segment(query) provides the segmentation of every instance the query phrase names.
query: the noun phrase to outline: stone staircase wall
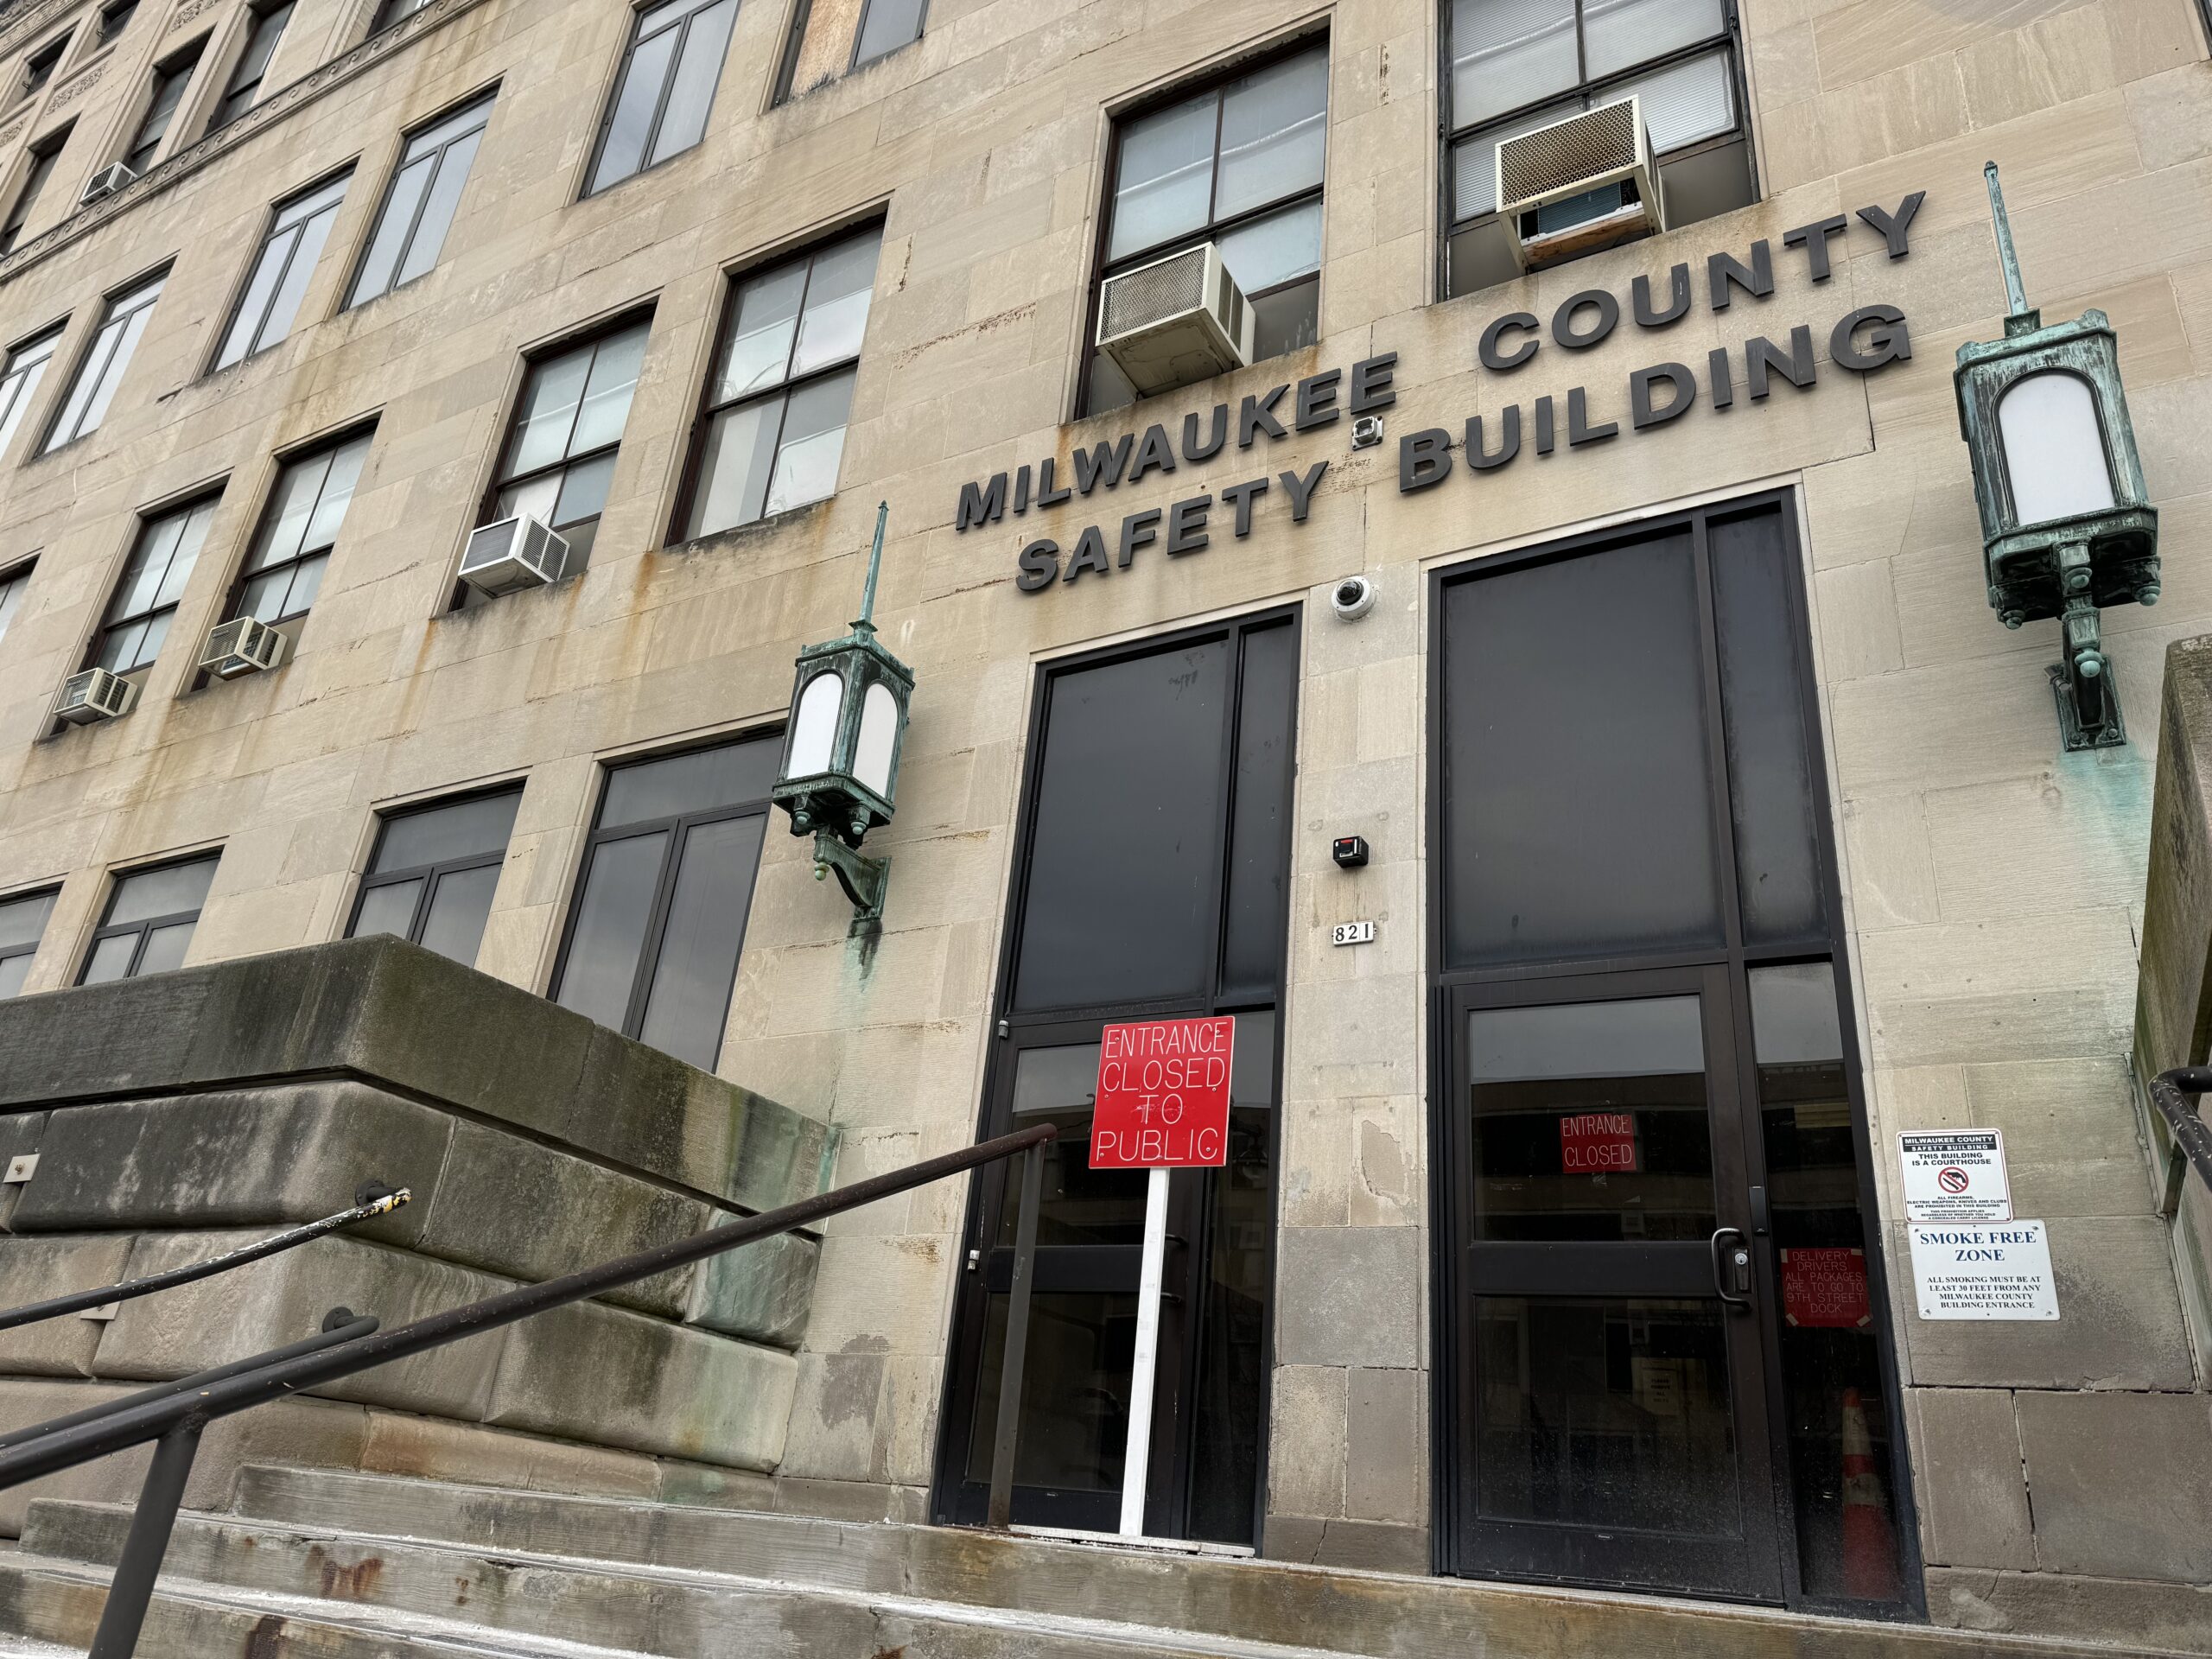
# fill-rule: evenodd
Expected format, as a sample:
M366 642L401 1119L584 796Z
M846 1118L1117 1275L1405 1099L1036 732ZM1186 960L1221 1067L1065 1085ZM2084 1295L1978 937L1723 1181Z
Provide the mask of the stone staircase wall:
M298 1339L340 1305L397 1324L783 1205L824 1189L836 1147L827 1126L417 947L377 938L0 1003L0 1159L36 1152L34 1177L0 1193L0 1307L181 1266L346 1206L364 1179L410 1187L414 1201L391 1215L216 1277L124 1305L107 1320L67 1317L0 1335L0 1424L10 1427ZM188 1502L217 1502L238 1463L251 1457L645 1497L760 1502L780 1462L819 1251L816 1238L792 1234L371 1372L219 1425L201 1452ZM42 1495L121 1496L136 1490L143 1451L0 1495L0 1532L19 1532L28 1501Z

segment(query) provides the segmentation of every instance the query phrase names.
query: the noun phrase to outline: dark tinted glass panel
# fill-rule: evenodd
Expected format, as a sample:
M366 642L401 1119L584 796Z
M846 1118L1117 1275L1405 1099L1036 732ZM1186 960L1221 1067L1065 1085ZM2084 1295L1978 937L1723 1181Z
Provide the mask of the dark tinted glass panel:
M1221 976L1223 998L1270 998L1281 969L1287 909L1287 825L1294 755L1294 701L1297 670L1295 632L1287 622L1247 635L1239 710Z
M619 1031L626 1018L669 833L663 831L600 844L594 851L556 1001Z
M424 947L462 963L474 964L489 913L500 871L498 864L487 864L442 874L437 879L420 942Z
M1147 1183L1142 1172L1090 1169L1088 1150L1100 1049L1097 1042L1024 1048L1016 1057L1013 1109L1014 1127L1024 1129L1048 1121L1060 1128L1060 1137L1045 1148L1045 1177L1040 1194L1038 1238L1040 1245L1141 1244ZM1025 1163L1011 1161L997 1243L1001 1249L1014 1246Z
M1686 530L1642 543L1458 582L1445 591L1443 816L1446 856L1446 957L1452 965L1649 951L1722 942L1690 537Z
M1032 1326L1025 1365L1014 1479L1018 1484L1063 1491L1117 1492L1122 1484L1136 1317L1135 1294L1037 1293L1032 1298ZM1007 1297L995 1294L990 1300L982 1369L976 1392L969 1444L968 1478L988 1482L1007 1316Z
M715 1069L747 917L766 817L748 816L695 826L687 832L641 1031L640 1039L706 1071Z
M766 799L780 757L781 738L765 738L624 766L610 772L601 816L601 830Z
M1731 1535L1740 1529L1728 1365L1719 1302L1484 1298L1476 1300L1476 1381L1481 1427L1475 1452L1479 1511L1486 1517Z
M1700 1002L1692 995L1478 1011L1469 1014L1467 1033L1474 1177L1474 1236L1483 1240L1702 1241L1715 1227L1708 1104Z
M1796 626L1790 614L1786 588L1789 548L1778 512L1712 524L1709 533L1738 871L1745 936L1753 943L1817 937L1823 926Z
M385 825L372 866L372 874L403 870L501 852L505 849L520 798L519 790L390 817Z
M1210 1175L1214 1201L1209 1309L1200 1332L1190 1526L1192 1537L1250 1543L1260 1454L1260 1432L1268 1381L1264 1336L1271 1287L1269 1255L1273 1216L1268 1111L1240 1108L1230 1111L1228 1165ZM1240 1063L1247 1052L1249 1016L1240 1016L1236 1052Z
M1205 988L1210 961L1230 660L1230 642L1216 639L1052 677L1030 850L1030 876L1016 961L1014 1003L1023 1008L1081 1006L1194 995Z
M1771 1194L1773 1269L1783 1302L1779 1344L1802 1576L1809 1594L1885 1601L1899 1595L1888 1418L1867 1274L1853 1110L1844 1071L1837 991L1829 963L1752 968L1749 975L1761 1125Z

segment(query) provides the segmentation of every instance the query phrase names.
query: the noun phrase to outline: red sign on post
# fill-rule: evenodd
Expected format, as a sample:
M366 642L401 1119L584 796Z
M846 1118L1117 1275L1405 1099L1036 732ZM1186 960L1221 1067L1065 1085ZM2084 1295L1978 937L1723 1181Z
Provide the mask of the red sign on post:
M1107 1025L1103 1036L1089 1161L1093 1169L1226 1166L1227 1129L1235 1021L1231 1015Z
M1640 1168L1635 1118L1632 1113L1592 1112L1561 1116L1559 1122L1562 1173L1637 1173Z

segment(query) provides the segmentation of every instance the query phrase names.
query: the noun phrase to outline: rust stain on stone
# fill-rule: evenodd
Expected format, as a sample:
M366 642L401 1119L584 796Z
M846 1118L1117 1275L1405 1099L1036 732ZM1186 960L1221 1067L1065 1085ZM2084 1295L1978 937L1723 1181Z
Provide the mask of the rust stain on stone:
M334 1559L321 1544L311 1546L307 1556L309 1570L319 1579L321 1596L327 1599L365 1600L372 1597L379 1583L385 1565L380 1557L372 1555L349 1565Z
M243 1659L281 1659L284 1620L277 1615L270 1614L259 1618L248 1634L243 1647Z

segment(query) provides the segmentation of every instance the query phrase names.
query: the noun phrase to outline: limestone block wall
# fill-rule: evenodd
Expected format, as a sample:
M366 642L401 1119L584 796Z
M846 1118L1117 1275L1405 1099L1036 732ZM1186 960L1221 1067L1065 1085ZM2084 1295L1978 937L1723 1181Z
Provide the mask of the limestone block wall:
M346 1205L365 1179L410 1188L413 1202L385 1217L215 1277L122 1305L111 1321L66 1317L0 1335L0 1413L12 1427L60 1414L129 1384L181 1376L299 1340L335 1306L376 1314L387 1327L711 1227L819 1191L836 1143L826 1128L417 948L378 938L7 1004L0 1012L0 1132L10 1154L37 1153L34 1177L6 1190L0 1303L10 1306L189 1264ZM772 1503L820 1246L815 1237L788 1235L333 1384L309 1401L241 1416L195 1469L195 1493L216 1500L242 1459L275 1457L530 1483L532 1475L584 1487ZM10 1494L2 1529L43 1490L125 1491L139 1460L116 1458Z

